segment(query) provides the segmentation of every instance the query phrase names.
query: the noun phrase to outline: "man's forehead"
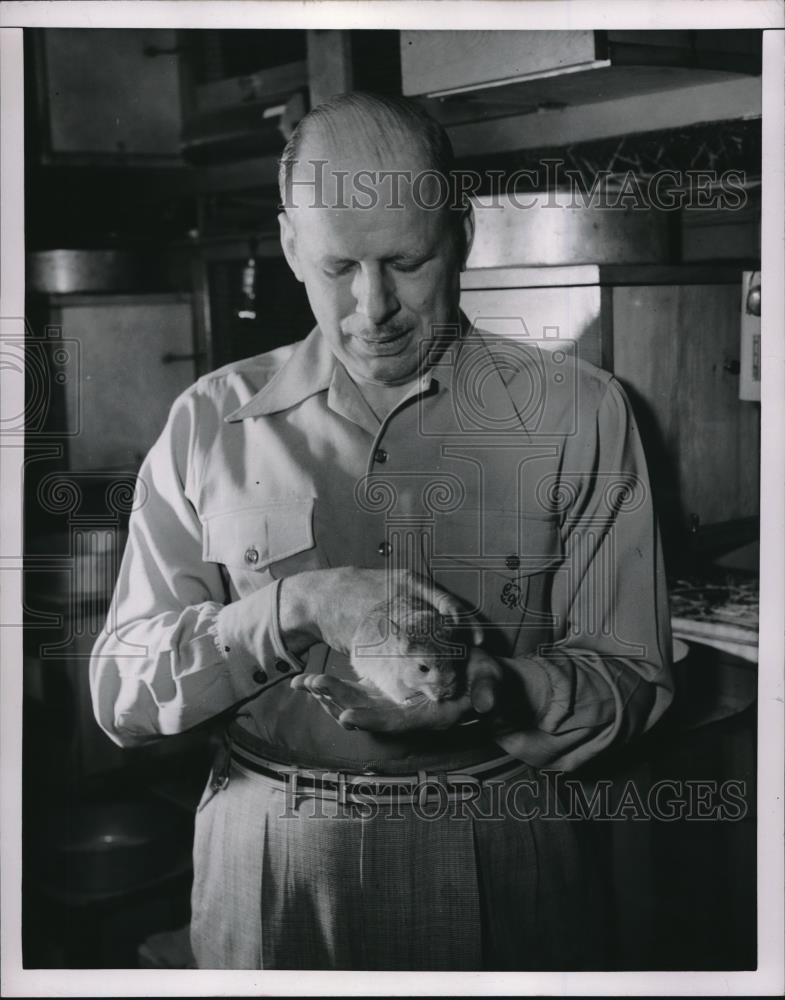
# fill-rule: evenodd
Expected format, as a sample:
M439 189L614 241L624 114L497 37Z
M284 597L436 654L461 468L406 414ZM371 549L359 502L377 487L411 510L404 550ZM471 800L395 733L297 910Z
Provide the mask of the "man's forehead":
M392 208L412 200L427 200L434 188L433 169L422 143L410 133L401 131L398 136L370 133L352 134L348 127L344 132L318 133L310 136L303 143L289 173L285 204L300 207L341 207L354 204L367 204L382 199ZM419 191L424 197L418 199Z
M378 169L394 162L402 168L426 168L428 158L423 135L410 128L405 128L394 122L379 123L362 116L355 115L330 121L329 126L313 123L303 137L300 147L299 160L309 159L326 160L334 166L350 164L369 169Z
M307 242L303 245L313 257L341 259L386 258L404 255L412 256L429 251L443 233L443 213L435 213L408 203L404 208L397 210L388 208L381 199L375 206L368 208L357 207L331 208L297 207L288 212L298 235Z

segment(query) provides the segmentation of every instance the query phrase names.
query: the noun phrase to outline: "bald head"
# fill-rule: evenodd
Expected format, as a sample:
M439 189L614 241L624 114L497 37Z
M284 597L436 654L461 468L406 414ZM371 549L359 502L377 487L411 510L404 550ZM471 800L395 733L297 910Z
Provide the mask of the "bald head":
M279 166L279 186L282 206L289 212L300 207L343 208L350 204L368 209L370 197L381 198L385 208L400 209L402 201L409 199L424 210L443 212L461 257L465 255L463 218L467 209L462 200L456 204L454 184L454 155L449 138L443 127L417 104L404 98L384 96L361 91L337 95L313 109L301 120L284 149ZM373 196L368 193L371 185L375 187Z
M389 166L404 157L410 170L429 170L449 178L454 168L454 156L450 140L442 126L415 103L404 98L383 96L361 91L337 95L313 109L301 120L288 141L281 157L279 171L279 185L282 203L288 205L289 186L295 164L314 159L334 161L350 151L357 157L367 159L369 170L380 164Z
M280 177L283 210L279 215L282 249L294 274L304 284L316 322L335 355L354 378L391 386L404 385L433 355L433 345L456 333L459 326L460 275L471 241L473 222L470 207L456 206L452 188L452 149L443 128L418 106L404 99L354 93L341 95L310 111L294 132L281 158Z

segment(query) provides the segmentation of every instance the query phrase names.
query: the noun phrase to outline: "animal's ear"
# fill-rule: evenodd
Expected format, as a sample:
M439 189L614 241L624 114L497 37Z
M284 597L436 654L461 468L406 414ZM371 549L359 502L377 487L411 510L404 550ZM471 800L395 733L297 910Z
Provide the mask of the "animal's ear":
M378 626L380 637L383 639L390 635L397 636L400 632L400 627L396 621L388 616L378 620Z

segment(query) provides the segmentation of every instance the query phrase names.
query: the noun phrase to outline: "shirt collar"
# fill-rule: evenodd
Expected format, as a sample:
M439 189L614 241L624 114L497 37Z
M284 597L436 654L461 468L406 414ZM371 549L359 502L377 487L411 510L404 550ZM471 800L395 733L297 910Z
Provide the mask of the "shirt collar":
M253 417L270 415L292 407L312 396L329 388L337 365L335 357L317 325L304 340L297 343L289 357L266 385L246 403L226 416L225 421L232 422Z
M367 413L354 412L357 407L363 408L362 401L358 402L358 394L349 390L354 387L346 370L336 359L317 325L304 340L297 343L289 357L266 385L246 403L226 416L224 421L233 422L254 417L271 415L294 406L314 395L329 390L328 403L331 408L348 416L356 422L367 422ZM439 389L451 389L457 358L467 337L478 338L492 357L481 333L470 323L465 314L461 313L461 336L448 346L433 367L424 372L421 378L421 390L428 390L434 382ZM506 385L513 373L502 366L496 366L501 381Z

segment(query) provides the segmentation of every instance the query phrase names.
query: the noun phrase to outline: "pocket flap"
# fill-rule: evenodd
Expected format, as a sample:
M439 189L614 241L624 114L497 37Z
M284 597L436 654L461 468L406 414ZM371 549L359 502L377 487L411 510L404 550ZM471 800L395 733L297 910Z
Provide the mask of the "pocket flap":
M563 552L559 520L555 517L513 513L496 509L477 510L473 511L461 511L459 515L446 515L437 531L439 539L434 556L434 563L448 565L456 563L483 569L510 578L532 575L546 571L562 560Z
M230 566L239 566L252 571L265 569L271 564L314 547L313 522L314 499L286 499L279 503L218 513L207 518L204 525L203 558L206 562L215 562Z

